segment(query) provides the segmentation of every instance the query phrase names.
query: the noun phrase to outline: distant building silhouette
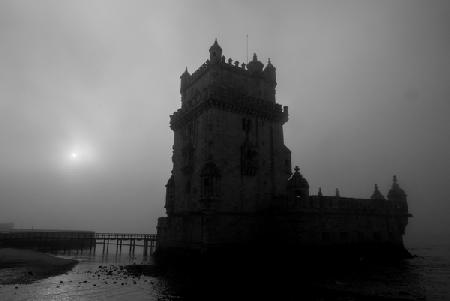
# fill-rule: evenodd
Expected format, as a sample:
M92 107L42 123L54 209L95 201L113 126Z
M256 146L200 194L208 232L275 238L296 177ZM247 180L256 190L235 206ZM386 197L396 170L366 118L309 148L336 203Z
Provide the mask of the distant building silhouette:
M158 253L188 250L206 252L240 246L258 245L269 237L279 247L288 246L304 248L314 248L320 246L393 246L404 251L402 239L409 217L405 192L398 185L396 177L386 200L376 186L370 199L359 199L342 197L337 188L335 196L323 196L320 187L317 195L310 195L308 181L303 177L297 165L292 174L291 161L291 151L284 145L283 126L288 120L288 107L283 107L275 101L276 69L269 60L265 67L254 54L249 64L240 64L224 57L217 41L209 48L210 58L192 75L186 69L181 76L181 108L170 116L170 125L174 133L172 174L166 185L166 217L158 218Z

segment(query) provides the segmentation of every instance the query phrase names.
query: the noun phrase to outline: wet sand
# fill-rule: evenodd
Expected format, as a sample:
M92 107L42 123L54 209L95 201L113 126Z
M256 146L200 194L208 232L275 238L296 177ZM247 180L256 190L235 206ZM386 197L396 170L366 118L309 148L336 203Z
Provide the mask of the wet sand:
M121 300L172 300L172 294L168 292L164 281L154 276L143 276L141 272L137 272L132 267L132 272L127 271L127 265L134 267L142 266L143 258L131 256L127 254L117 254L112 256L107 254L102 255L101 253L96 255L89 254L67 255L78 260L80 262L70 270L61 274L43 279L27 284L0 285L0 300ZM145 263L146 269L153 264L150 258Z
M71 259L65 259L38 252L30 250L7 248L2 248L0 251L0 284L23 284L28 283L63 273L72 269L78 262L78 261Z

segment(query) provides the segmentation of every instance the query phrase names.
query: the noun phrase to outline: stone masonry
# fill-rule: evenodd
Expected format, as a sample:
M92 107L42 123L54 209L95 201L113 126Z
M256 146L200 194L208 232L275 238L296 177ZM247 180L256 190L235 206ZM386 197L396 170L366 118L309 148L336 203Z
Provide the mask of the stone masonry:
M181 250L208 252L209 250L259 244L269 235L276 237L278 246L302 246L388 244L403 247L402 239L409 216L406 195L398 185L396 176L386 201L376 185L371 199L342 198L337 190L335 196L310 195L308 182L301 174L297 166L292 173L290 150L284 144L283 125L288 119L288 108L276 103L276 69L269 60L265 67L254 53L252 61L247 64L226 60L217 41L209 48L210 58L192 75L186 70L181 76L181 108L170 116L170 125L174 133L173 168L166 186L166 217L158 218L158 252Z

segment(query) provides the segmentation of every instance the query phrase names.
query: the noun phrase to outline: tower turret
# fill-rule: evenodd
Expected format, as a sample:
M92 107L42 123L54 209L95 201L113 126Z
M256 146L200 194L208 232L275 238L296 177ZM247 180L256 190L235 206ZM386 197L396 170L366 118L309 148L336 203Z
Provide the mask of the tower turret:
M255 54L254 52L252 61L247 64L247 68L250 72L251 73L257 73L262 72L264 66L257 58L256 52Z
M183 73L180 77L181 82L180 87L180 92L182 95L187 86L191 77L190 73L188 72L187 67Z
M293 175L288 179L288 183L287 186L288 192L291 197L305 199L309 196L309 185L307 181L300 172L300 168L297 166L295 166Z
M406 194L403 189L401 189L397 181L397 178L394 174L393 179L393 183L391 188L389 192L388 193L388 200L393 201L394 204L393 204L396 209L400 210L405 213L408 213L408 206L407 201Z
M276 69L272 64L270 58L269 58L266 66L264 69L264 76L266 79L267 80L275 83L276 85Z
M406 194L403 189L401 189L397 181L397 178L395 174L393 177L393 183L391 188L388 193L388 199L391 200L406 200Z
M378 186L376 183L374 186L374 191L372 195L371 194L371 199L384 200L385 198L381 193L378 188Z
M216 38L215 40L212 46L211 46L209 50L210 54L210 61L212 64L216 64L221 62L222 58L222 49L220 45L218 43Z

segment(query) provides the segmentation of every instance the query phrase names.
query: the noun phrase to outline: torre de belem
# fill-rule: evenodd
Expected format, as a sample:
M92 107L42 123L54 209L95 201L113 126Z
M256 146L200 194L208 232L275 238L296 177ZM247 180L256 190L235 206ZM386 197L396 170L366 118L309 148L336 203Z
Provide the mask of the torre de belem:
M319 189L317 196L310 194L308 181L304 178L297 166L292 170L291 151L286 147L283 135L283 126L288 120L288 107L276 103L276 69L269 60L265 66L254 53L252 60L247 64L227 59L222 54L222 49L216 40L209 50L209 59L197 70L191 74L186 70L181 76L181 107L170 118L170 127L174 131L173 168L166 186L165 208L168 216L158 218L157 232L158 236L157 253L184 252L210 253L215 251L267 245L267 241L278 250L329 248L333 247L360 250L404 250L403 237L409 216L406 195L394 177L392 187L385 198L376 185L373 193L369 199L358 199L339 196L338 190L334 196L324 196Z

